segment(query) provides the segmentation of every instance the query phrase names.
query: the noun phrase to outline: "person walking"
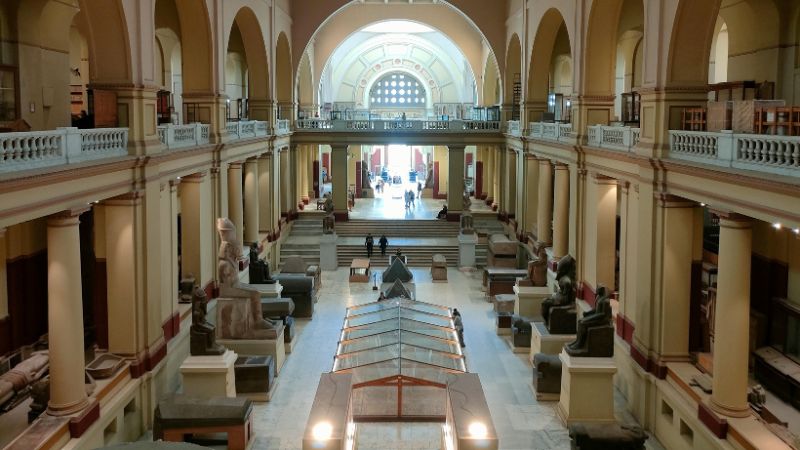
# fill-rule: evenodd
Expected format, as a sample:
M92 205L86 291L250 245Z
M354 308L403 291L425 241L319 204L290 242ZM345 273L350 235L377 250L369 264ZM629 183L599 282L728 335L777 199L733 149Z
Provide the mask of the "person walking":
M374 243L374 239L371 234L368 234L365 241L365 245L367 250L367 255L370 259L373 252Z
M421 193L423 189L421 182L417 182L417 197L420 198L421 198Z
M411 207L414 208L415 206L415 195L413 190L409 190L409 196Z
M388 247L388 240L385 235L382 235L379 240L379 245L381 252L381 256L385 256L387 245Z

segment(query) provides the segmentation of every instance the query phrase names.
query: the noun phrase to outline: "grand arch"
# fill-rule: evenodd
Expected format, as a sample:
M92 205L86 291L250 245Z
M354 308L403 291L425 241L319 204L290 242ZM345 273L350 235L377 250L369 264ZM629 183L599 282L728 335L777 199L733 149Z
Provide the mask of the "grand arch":
M533 42L528 78L526 103L531 110L525 120L530 121L540 120L541 113L547 109L547 104L554 57L561 53L572 54L572 43L574 39L570 36L561 12L555 8L550 8L544 14L539 22ZM566 34L566 42L563 49L556 49L559 33ZM572 73L576 72L573 67Z

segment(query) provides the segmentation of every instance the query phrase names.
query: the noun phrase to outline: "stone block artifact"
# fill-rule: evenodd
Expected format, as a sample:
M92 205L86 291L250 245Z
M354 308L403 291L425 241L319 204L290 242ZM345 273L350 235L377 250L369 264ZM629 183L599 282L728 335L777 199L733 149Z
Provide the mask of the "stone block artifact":
M192 274L188 274L185 278L181 279L179 283L179 289L180 293L179 300L180 303L191 303L194 289L196 285L196 279Z
M565 350L569 355L579 357L613 357L613 340L614 330L611 322L612 312L608 292L606 286L599 286L597 291L595 308L584 314L577 324L577 335L575 341L565 346Z
M527 271L528 275L527 279L521 280L519 284L522 286L538 286L536 287L546 286L547 282L547 255L545 249L545 245L537 242L534 246L534 258L528 262Z
M328 213L323 219L323 234L335 234L335 217L332 213Z
M475 234L474 225L474 220L471 214L466 213L461 215L460 222L460 234Z
M538 353L534 355L533 364L533 385L536 391L537 395L544 394L560 394L561 390L561 372L562 364L558 355L549 355L542 353Z
M204 290L196 286L194 292L192 299L192 324L190 330L190 354L193 356L216 355L222 355L226 349L221 345L216 343L215 326L210 323L206 320L207 312L207 298Z
M558 261L556 278L557 284L557 291L542 302L542 316L549 332L553 334L575 334L577 313L575 307L575 294L576 260L567 254Z
M532 326L529 321L521 317L515 316L512 326L512 333L513 343L515 347L530 347L531 343Z
M599 450L604 449L627 450L637 450L644 449L644 443L647 439L647 435L639 426L632 426L620 425L616 423L609 424L595 423L576 423L569 426L569 435L572 441L572 448L580 450Z

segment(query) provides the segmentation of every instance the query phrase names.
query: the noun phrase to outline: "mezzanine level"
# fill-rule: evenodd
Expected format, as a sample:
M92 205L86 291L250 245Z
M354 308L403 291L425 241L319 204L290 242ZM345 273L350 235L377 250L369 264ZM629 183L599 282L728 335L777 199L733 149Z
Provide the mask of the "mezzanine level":
M347 133L358 132L367 133L374 132L429 133L433 134L474 133L500 133L500 121L456 120L340 120L318 119L303 119L296 122L295 127L297 132L343 132Z

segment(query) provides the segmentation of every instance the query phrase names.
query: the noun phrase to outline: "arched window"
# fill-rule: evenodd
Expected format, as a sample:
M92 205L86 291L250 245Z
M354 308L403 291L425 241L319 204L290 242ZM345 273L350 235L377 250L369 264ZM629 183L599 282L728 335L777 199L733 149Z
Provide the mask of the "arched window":
M405 73L398 72L394 72L385 75L376 82L372 87L370 91L370 105L378 107L415 108L424 108L426 105L426 93L423 83L416 78Z

